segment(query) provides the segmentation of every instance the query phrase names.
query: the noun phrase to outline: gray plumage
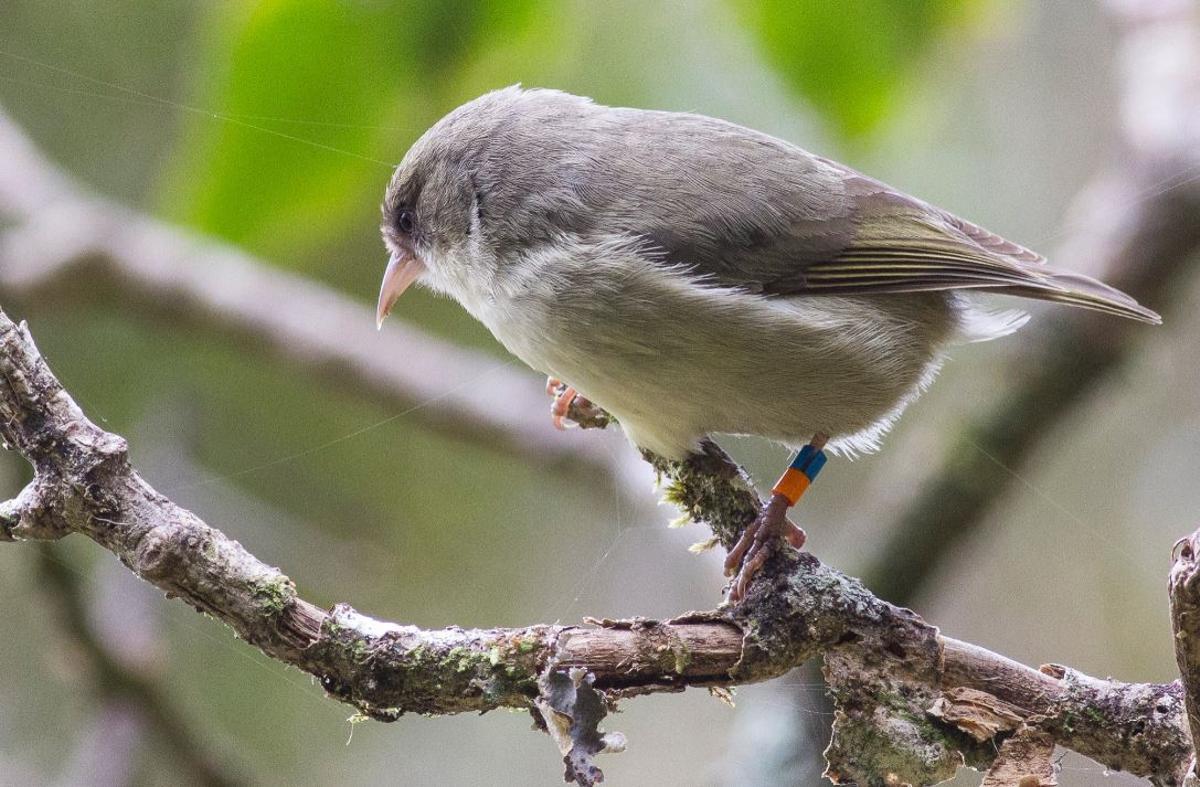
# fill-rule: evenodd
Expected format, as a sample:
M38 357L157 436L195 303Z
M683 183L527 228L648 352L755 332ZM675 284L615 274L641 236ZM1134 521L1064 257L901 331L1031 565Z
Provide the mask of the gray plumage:
M872 450L883 432L934 375L947 341L1005 336L1025 322L1019 313L988 314L975 307L963 291L983 290L1060 302L1151 322L1159 318L1124 294L1089 277L1050 269L1038 255L928 204L786 142L731 123L697 115L607 107L562 92L511 88L487 94L445 116L412 147L390 182L383 206L383 234L395 261L414 260L403 283L381 293L380 316L413 277L455 298L528 365L566 381L617 416L633 443L678 458L709 433L757 434L795 446L819 431L832 435L831 447L849 451Z

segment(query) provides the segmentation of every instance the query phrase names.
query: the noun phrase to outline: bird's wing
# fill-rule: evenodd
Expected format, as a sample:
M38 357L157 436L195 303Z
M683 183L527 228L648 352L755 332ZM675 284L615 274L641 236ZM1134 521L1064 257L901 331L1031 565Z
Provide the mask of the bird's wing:
M624 212L624 229L643 237L666 261L690 267L713 281L771 295L896 293L959 289L983 289L1084 307L1154 323L1160 318L1125 294L1092 278L1050 268L1039 255L973 224L839 164L773 138L734 125L696 116L638 113L638 148L610 162L610 178L620 181L633 171L640 174L625 183L627 196L639 199L639 208Z
M849 244L834 256L805 265L802 279L792 292L833 293L879 292L908 292L965 288L997 290L1006 293L1083 307L1149 322L1160 322L1159 316L1122 292L1093 278L1048 267L1042 256L974 224L843 167L848 192L855 207L855 233Z

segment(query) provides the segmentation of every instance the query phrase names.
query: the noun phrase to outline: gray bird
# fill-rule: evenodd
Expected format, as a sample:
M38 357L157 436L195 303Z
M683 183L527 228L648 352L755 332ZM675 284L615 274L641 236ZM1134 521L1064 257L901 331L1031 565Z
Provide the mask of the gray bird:
M403 291L415 281L454 298L526 364L570 385L558 387L554 413L558 422L577 393L614 414L632 443L668 458L682 459L712 433L751 434L796 447L813 438L806 462L825 445L846 454L875 451L882 436L935 375L947 344L1007 336L1027 321L1020 311L986 311L972 297L978 292L1014 295L1078 306L1151 323L1161 318L1123 293L1089 277L1048 267L1039 255L850 168L748 127L694 114L607 107L561 91L512 87L485 94L446 115L413 145L389 182L383 204L382 234L390 255L376 312L380 323ZM804 540L785 515L799 494L782 479L764 512L729 556L728 569L742 567L731 594L739 598L780 535L799 545ZM803 487L816 472L794 463Z

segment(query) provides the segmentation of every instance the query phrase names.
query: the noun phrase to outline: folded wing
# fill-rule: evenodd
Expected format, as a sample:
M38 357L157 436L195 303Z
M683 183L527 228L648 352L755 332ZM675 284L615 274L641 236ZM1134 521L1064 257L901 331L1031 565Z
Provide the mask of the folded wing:
M1151 323L1160 323L1162 318L1124 293L1088 276L1054 269L1041 256L973 224L920 201L897 194L881 184L853 172L851 185L856 203L856 229L852 241L838 254L805 265L803 280L792 291L818 293L894 293L956 289L980 289L1077 306Z

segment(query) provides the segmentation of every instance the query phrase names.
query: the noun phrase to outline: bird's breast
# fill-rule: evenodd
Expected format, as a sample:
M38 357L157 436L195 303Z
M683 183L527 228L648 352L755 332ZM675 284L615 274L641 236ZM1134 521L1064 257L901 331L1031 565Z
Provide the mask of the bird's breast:
M487 291L460 300L512 352L535 369L560 378L615 415L637 444L672 456L687 452L701 436L713 432L756 434L791 442L803 442L816 430L845 435L871 428L910 396L937 358L936 346L952 322L948 302L939 294L905 298L769 298L698 281L682 267L666 265L619 243L542 250L519 261Z

